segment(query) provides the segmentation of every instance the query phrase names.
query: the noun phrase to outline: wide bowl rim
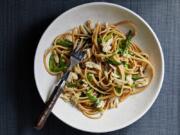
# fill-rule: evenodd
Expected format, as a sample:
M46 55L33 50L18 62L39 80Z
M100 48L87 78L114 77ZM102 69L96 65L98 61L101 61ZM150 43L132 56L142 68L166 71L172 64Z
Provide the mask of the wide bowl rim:
M55 18L49 25L43 33L39 41L35 52L34 63L34 77L37 89L40 96L43 101L44 102L45 102L43 99L39 89L40 89L37 82L36 71L35 73L36 67L35 69L36 62L37 56L38 58L37 52L38 48L43 36L44 36L46 32L56 21L60 16L64 16L70 12L71 12L74 10L76 10L84 7L97 5L100 6L104 5L109 6L116 7L114 8L119 8L131 14L139 19L149 30L152 34L154 38L156 43L157 43L160 53L161 61L162 65L161 71L162 69L162 73L160 77L160 82L158 86L157 87L157 91L152 99L151 103L144 109L142 113L133 119L131 120L125 125L121 127L117 128L118 127L105 129L102 131L98 130L89 130L80 128L75 126L68 123L64 120L59 118L57 114L56 113L52 111L55 116L60 120L71 127L72 127L79 130L87 132L96 133L104 133L113 131L124 128L132 124L141 118L151 107L157 98L159 94L163 83L164 77L164 72L165 68L164 61L164 57L161 45L159 40L157 36L153 30L147 22L140 16L133 11L123 6L112 3L106 2L89 2L91 3L87 3L79 5L69 9Z

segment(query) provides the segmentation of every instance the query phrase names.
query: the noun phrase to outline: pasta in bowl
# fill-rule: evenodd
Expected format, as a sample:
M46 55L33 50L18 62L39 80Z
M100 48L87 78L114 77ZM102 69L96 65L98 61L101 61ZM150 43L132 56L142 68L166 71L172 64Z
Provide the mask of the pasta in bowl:
M133 42L133 37L135 37L137 33L137 29L135 24L131 21L127 20L121 21L115 24L95 22L95 23L90 20L73 29L57 36L54 40L51 47L47 49L44 55L44 65L47 72L51 75L56 76L60 79L66 71L70 62L70 56L72 51L76 48L80 49L86 54L83 60L78 64L73 67L70 73L64 88L63 92L60 97L65 101L69 102L75 106L86 116L90 118L100 118L105 111L109 109L117 107L119 103L126 99L128 97L137 93L142 92L151 81L154 73L154 68L149 59L149 55L143 52L137 43ZM129 26L128 31L123 31L122 28Z
M69 58L76 45L76 41L78 46L82 44L82 49L86 54L85 58L77 65L72 70L71 76L67 81L62 94L56 103L52 111L53 114L60 120L68 125L80 130L99 133L112 131L123 128L133 123L142 117L151 107L157 98L162 85L164 74L164 59L162 49L159 41L156 35L150 26L138 15L132 11L122 6L110 3L100 2L94 2L81 5L73 8L60 15L51 23L42 36L39 42L36 52L34 62L34 73L36 85L43 102L46 102L52 89L53 84L56 84L57 80L61 78L63 74L67 69L70 63ZM106 36L103 32L106 28L111 32ZM94 20L91 22L86 20L90 19ZM86 34L82 34L84 30ZM97 119L90 119L92 118L99 118ZM115 23L121 21L121 23ZM85 29L90 29L89 31Z

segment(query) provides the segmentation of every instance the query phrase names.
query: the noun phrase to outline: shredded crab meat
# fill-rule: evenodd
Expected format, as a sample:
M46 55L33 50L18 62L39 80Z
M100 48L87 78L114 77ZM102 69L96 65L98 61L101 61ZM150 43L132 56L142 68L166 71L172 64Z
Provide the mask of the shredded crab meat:
M69 76L68 77L67 82L71 82L73 80L77 80L78 78L77 74L73 72L70 72Z
M90 68L94 68L100 70L101 70L101 66L100 65L90 61L91 62L86 62L86 67Z

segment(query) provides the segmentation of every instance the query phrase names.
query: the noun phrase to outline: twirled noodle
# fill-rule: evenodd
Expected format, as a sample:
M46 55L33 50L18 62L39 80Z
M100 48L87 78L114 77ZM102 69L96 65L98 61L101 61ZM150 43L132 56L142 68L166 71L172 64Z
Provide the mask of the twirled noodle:
M45 52L44 57L44 64L45 68L49 74L61 77L68 67L70 61L69 60L71 53L74 49L79 49L87 53L84 58L79 64L74 66L69 76L65 85L64 90L61 96L64 100L70 102L76 106L84 115L90 118L100 118L105 110L117 107L118 103L124 100L131 95L138 93L144 90L148 85L152 79L154 72L154 68L149 60L149 56L141 50L137 44L132 41L132 39L137 33L136 27L134 23L127 20L123 21L113 24L108 24L98 23L93 27L92 21L88 20L85 24L79 26L66 33L57 36L53 42L51 47ZM126 26L128 24L131 28L128 33L121 31L121 28ZM147 66L150 70L147 70Z

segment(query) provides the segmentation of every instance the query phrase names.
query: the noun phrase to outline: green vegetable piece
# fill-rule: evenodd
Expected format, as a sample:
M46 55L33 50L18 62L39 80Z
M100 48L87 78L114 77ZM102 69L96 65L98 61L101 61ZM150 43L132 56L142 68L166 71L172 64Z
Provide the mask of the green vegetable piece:
M117 96L121 96L122 92L122 87L115 87L115 92Z
M135 81L142 78L141 76L136 74L137 75L132 75L132 79Z
M136 84L134 83L132 84L131 85L130 87L132 88L135 88Z
M121 64L122 63L115 60L111 57L107 59L107 61L108 63L116 66Z
M73 46L73 42L69 41L71 40L65 39L58 39L56 43L59 45L66 47L68 47L68 48Z
M77 83L67 83L66 86L72 88L77 87Z
M130 66L126 63L125 62L124 66L127 70L129 67Z
M102 100L101 99L96 97L96 96L93 95L93 89L89 89L86 94L90 101L93 102L96 107L99 105Z
M97 98L96 102L95 103L96 108L100 103L102 100L103 99Z
M89 89L86 94L87 96L91 101L95 103L97 101L97 97L93 95L93 89Z
M120 87L115 87L115 89L117 93L121 93L122 88Z
M55 60L53 55L51 55L49 59L49 67L50 71L54 71L55 64Z
M91 73L88 73L87 75L87 79L90 81L94 80L93 79L93 77Z
M118 49L118 54L123 54L123 49L121 48Z
M112 33L108 34L108 35L104 37L104 42L106 42L110 39L112 38Z
M102 40L99 36L97 39L97 43L100 44L102 43Z
M72 88L77 87L83 84L83 81L81 80L77 80L76 82L72 82L66 83L66 86Z
M123 40L122 41L120 44L120 48L118 49L118 53L123 55L124 53L128 53L128 50L126 50L130 47L131 43L131 40L133 36L132 31L131 30L127 33L126 38L127 39Z
M62 57L61 56L58 65L55 61L54 54L51 54L50 58L49 59L49 68L51 72L56 72L65 71L66 70L68 66L65 62L65 59Z

